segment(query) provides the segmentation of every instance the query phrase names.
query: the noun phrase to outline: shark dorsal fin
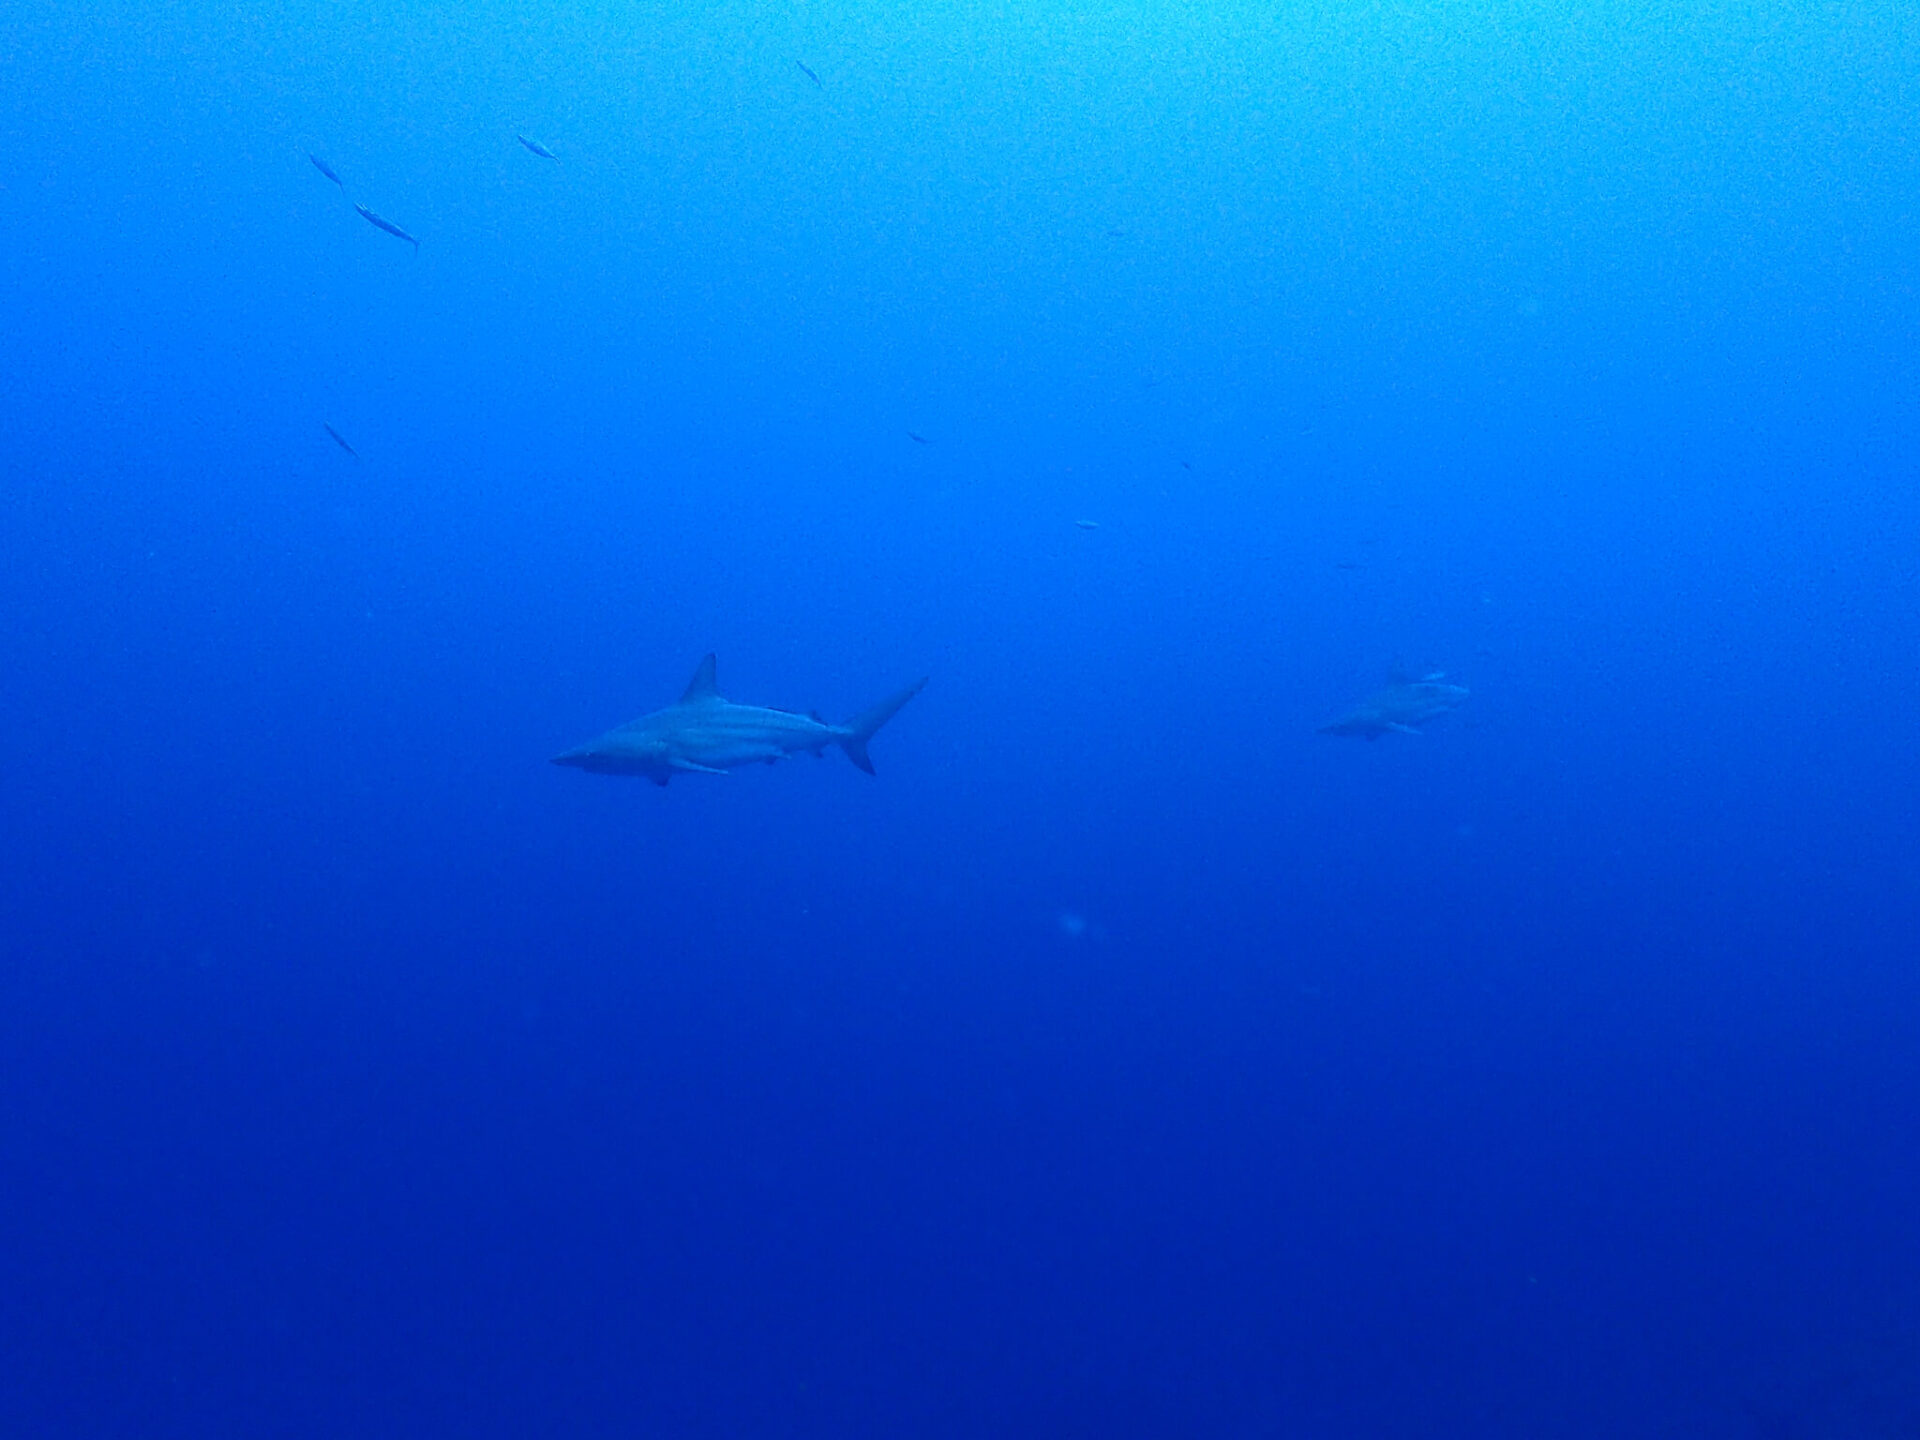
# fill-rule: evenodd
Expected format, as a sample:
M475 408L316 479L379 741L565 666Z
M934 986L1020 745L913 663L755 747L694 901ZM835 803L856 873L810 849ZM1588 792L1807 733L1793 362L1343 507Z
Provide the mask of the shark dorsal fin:
M685 704L702 700L719 698L716 681L716 656L710 653L703 658L681 698L680 703Z
M1397 687L1436 682L1444 678L1445 672L1431 667L1413 668L1397 661L1389 670L1387 680L1388 685Z

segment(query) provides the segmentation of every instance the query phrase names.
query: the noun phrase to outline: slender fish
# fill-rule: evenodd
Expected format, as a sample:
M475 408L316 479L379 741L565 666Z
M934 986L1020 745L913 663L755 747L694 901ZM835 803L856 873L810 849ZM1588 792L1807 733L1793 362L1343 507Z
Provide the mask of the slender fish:
M796 64L803 73L819 87L824 88L823 84L816 73L802 61L796 60Z
M411 244L417 253L420 241L403 229L356 202L353 207L369 223L386 232Z
M550 160L557 160L558 156L542 145L529 139L523 135L516 135L516 139L529 151L536 156Z
M323 428L336 444L358 462L357 451L329 424L323 422Z
M309 159L312 164L324 177L344 190L344 185L337 173L323 160L309 152Z

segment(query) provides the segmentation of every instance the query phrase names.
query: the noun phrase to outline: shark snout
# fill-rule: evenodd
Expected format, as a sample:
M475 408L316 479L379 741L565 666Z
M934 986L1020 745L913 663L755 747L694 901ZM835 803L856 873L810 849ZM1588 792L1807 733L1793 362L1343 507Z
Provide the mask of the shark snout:
M584 767L590 752L583 749L573 749L552 757L550 763L556 765L574 767Z

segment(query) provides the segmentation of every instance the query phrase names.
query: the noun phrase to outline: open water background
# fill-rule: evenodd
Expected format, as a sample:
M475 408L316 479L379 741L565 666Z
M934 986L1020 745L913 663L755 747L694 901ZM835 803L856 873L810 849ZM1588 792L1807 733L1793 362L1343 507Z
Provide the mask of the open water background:
M0 1433L48 1437L1680 1437L1779 1440L1920 1435L1920 908L1915 319L1920 11L1884 3L727 4L13 3L0 16ZM547 756L673 699L708 649L731 698L847 716L924 672L933 682L875 741L876 780L833 756L667 788L552 769ZM1399 663L1444 669L1474 695L1426 735L1363 743L1314 733ZM361 220L354 200L417 235L419 253Z

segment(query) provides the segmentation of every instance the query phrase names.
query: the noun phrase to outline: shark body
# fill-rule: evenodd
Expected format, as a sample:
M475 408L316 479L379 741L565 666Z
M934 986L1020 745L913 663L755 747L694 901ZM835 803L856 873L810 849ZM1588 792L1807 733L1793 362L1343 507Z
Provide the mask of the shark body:
M1442 671L1416 676L1394 674L1387 685L1339 718L1320 728L1320 733L1374 740L1387 733L1418 734L1421 726L1460 707L1471 693L1466 687L1446 682Z
M679 702L609 731L594 740L553 758L552 763L602 774L644 776L665 787L676 773L720 774L751 763L774 763L801 750L820 756L828 745L838 745L861 771L875 773L866 749L870 737L925 686L924 677L843 725L832 725L817 715L739 704L724 699L717 690L715 656L704 658Z

